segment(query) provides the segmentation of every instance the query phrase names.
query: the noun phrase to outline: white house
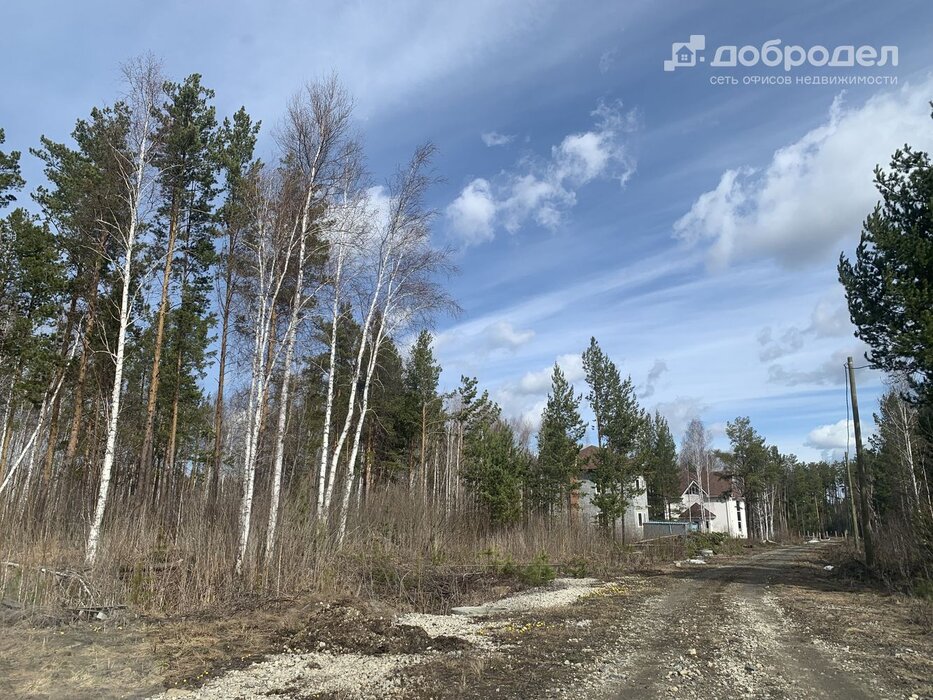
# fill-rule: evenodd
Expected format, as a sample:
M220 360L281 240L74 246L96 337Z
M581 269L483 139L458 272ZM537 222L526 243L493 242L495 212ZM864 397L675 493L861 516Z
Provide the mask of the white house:
M710 472L708 478L705 474L701 476L702 485L697 479L684 477L681 482L682 490L681 500L671 504L672 515L676 517L679 509L679 519L693 523L698 531L722 532L736 538L748 538L748 530L745 501L734 479L721 472Z
M594 465L592 461L598 449L594 446L589 446L582 449L579 456L580 468L577 483L578 487L571 497L571 508L578 511L585 523L596 523L600 509L591 501L596 494L596 488L593 477ZM636 494L629 502L623 518L616 526L618 534L622 536L624 527L624 537L626 541L638 541L644 538L644 526L648 519L648 503L645 479L639 475L632 485Z

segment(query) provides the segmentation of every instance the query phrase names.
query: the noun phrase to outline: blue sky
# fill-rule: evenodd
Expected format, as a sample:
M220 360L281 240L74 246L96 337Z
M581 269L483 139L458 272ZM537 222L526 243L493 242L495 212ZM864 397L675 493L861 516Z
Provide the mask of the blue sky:
M854 249L861 220L875 202L870 170L904 142L933 150L933 127L926 102L933 98L933 5L923 2L878 3L618 2L390 2L98 2L64 3L36 1L6 3L0 119L10 147L26 151L42 134L64 141L77 117L119 95L119 62L148 50L163 58L168 75L202 72L222 116L243 105L267 127L260 149L271 152L269 133L300 83L335 71L354 95L374 179L381 180L421 142L430 138L440 148L435 170L445 180L432 191L437 241L453 247L460 272L448 285L464 313L437 321L438 351L449 387L463 374L476 374L509 414L536 421L547 394L550 367L558 360L582 390L579 356L592 334L637 384L645 407L662 410L678 434L692 415L702 417L723 446L722 427L735 416L747 414L771 443L809 459L845 444L843 360L864 350L853 337L834 270L838 253ZM705 34L710 62L716 46L760 46L770 39L803 46L898 46L898 66L837 68L797 67L787 76L892 76L897 85L744 85L744 76L785 75L781 68L712 69L708 64L664 73L672 44ZM863 412L869 413L883 386L880 375L860 370ZM24 156L24 171L33 185L42 175L35 159ZM710 85L715 75L735 76L739 85Z

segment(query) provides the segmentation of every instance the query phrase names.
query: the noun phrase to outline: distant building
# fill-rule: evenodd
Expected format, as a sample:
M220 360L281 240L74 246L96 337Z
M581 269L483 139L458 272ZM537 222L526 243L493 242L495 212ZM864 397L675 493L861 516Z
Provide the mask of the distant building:
M748 538L748 529L745 502L740 489L733 478L719 471L709 472L708 484L704 474L702 478L702 486L696 479L684 477L681 482L682 493L680 501L671 504L670 508L673 517L692 524L692 529L702 532L721 532L737 538Z
M578 487L571 496L571 509L577 511L585 522L596 524L600 509L591 501L596 494L594 475L595 465L594 461L598 448L594 446L586 446L579 454L580 465L577 482ZM624 517L616 525L618 536L622 536L624 530L625 541L638 541L644 538L644 526L648 519L648 503L645 478L638 475L632 485L638 494L632 498L626 509Z

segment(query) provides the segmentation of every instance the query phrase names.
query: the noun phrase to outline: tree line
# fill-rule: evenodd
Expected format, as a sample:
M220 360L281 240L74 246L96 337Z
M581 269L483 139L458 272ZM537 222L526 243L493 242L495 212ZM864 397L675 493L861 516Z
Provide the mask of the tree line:
M852 495L869 498L872 517L913 532L930 511L929 297L931 168L926 154L898 152L890 174L877 174L884 201L869 218L854 268L843 259L839 270L859 332L875 350L870 361L903 378L880 405L879 430L868 449L871 483L853 489L844 463L803 463L768 444L744 416L727 424L728 450L714 451L702 422L690 422L679 449L665 417L639 406L634 386L594 339L581 355L587 394L580 395L556 364L539 430L507 418L475 377L462 377L456 389L443 393L429 327L435 317L457 310L442 283L453 269L448 251L433 244L426 195L433 182L431 143L420 146L386 183L376 186L364 167L364 148L354 128L352 99L335 77L308 84L293 96L272 133L273 152L266 161L255 154L261 127L244 108L219 118L211 91L195 73L178 82L164 78L157 60L147 56L124 66L125 96L78 119L67 143L42 136L31 152L43 165L45 182L32 190L33 210L15 204L25 186L16 151L0 155L0 519L28 537L60 532L81 541L85 561L93 566L105 546L108 523L151 518L162 540L177 536L184 513L232 534L228 564L236 572L270 570L281 547L284 509L295 526L340 545L374 493L396 489L448 519L466 517L494 529L534 518L563 522L584 465L594 480L598 527L613 533L636 497L646 494L652 518L674 517L684 483L719 471L746 498L752 534L767 540L779 533L853 529ZM579 460L588 427L580 416L584 398L592 411L596 450L587 466Z

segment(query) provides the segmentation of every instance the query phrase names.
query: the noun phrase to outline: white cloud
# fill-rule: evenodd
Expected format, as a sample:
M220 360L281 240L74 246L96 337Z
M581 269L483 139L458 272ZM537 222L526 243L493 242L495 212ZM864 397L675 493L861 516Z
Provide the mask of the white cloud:
M810 431L804 444L809 447L820 450L844 449L850 445L846 442L849 434L848 421L844 418L835 423L820 426Z
M553 371L553 364L537 371L526 373L519 382L517 386L517 393L533 395L548 394L551 388L551 379ZM565 354L558 357L556 361L561 368L568 382L573 383L584 378L581 354Z
M598 65L600 73L604 74L608 73L615 63L618 55L618 48L613 48L602 52Z
M494 131L481 133L481 139L487 147L492 147L506 145L514 140L515 136L511 134L504 134Z
M452 233L466 246L492 239L497 224L514 233L531 220L543 228L554 229L560 225L564 212L575 205L577 190L598 179L615 178L623 186L634 172L635 165L623 142L624 135L636 128L637 120L634 112L623 112L621 103L602 104L590 114L596 119L592 129L567 135L553 148L546 159L524 158L510 171L501 173L493 182L479 177L466 185L446 210Z
M862 222L878 198L873 182L874 166L887 164L893 151L907 143L928 151L933 145L928 102L933 80L925 83L875 95L860 107L845 108L841 96L834 100L825 123L773 154L771 162L761 169L744 166L724 171L716 188L699 196L689 211L674 224L675 236L691 243L708 242L709 262L716 268L735 260L759 257L774 258L789 266L825 259L825 254L858 237Z
M682 396L669 401L659 402L655 407L667 420L673 436L679 445L681 438L687 426L692 419L701 417L708 407L705 403L696 397Z
M535 432L540 426L541 414L546 404L548 394L550 394L553 369L553 363L538 370L527 372L516 381L505 381L493 393L494 398L501 407L505 416L518 418L532 426ZM582 364L582 355L577 353L560 354L555 361L561 368L568 383L575 384L582 381L585 376ZM576 387L578 393L581 388Z
M493 222L496 214L497 204L492 195L489 182L481 178L477 178L471 182L463 189L458 197L447 207L446 213L453 229L459 238L466 244L475 244L491 239L493 235Z
M502 349L514 350L532 340L536 333L530 329L517 329L510 323L506 321L498 321L491 324L484 329L482 333L486 342L486 346L489 350Z
M817 303L812 312L809 330L817 337L839 337L852 336L854 329L850 319L848 307L845 301L839 302L829 298L824 298Z
M769 362L800 351L807 343L822 339L833 339L843 337L853 337L854 329L850 321L848 310L841 288L837 285L831 293L819 299L812 308L809 324L805 326L795 325L786 326L781 332L770 325L761 328L756 336L759 346L759 358L764 362Z

